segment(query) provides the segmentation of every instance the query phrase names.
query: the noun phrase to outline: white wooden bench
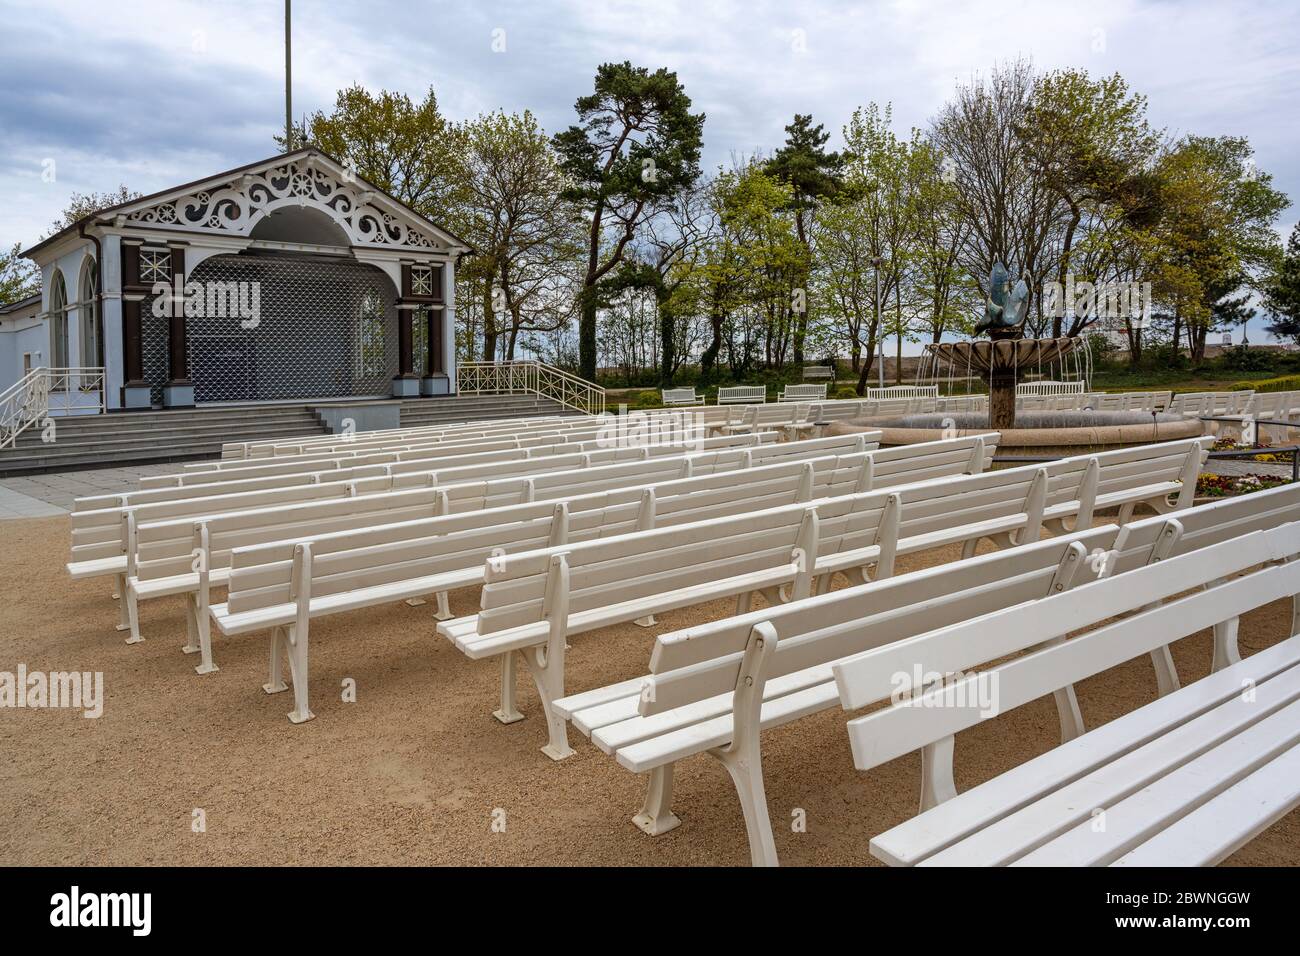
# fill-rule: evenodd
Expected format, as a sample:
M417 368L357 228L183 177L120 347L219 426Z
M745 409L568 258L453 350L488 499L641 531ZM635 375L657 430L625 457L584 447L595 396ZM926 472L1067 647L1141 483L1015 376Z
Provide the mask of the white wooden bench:
M717 405L740 404L763 404L767 402L766 386L732 386L719 388L717 398Z
M941 397L936 399L936 411L958 413L972 413L987 412L988 406L988 397L984 395L966 395Z
M1030 382L1023 382L1016 385L1016 397L1025 396L1071 395L1082 394L1086 391L1084 380L1068 381L1041 380Z
M778 396L778 402L798 402L825 401L827 397L827 386L823 384L797 384L784 386Z
M834 369L828 365L809 365L802 368L802 378L804 382L824 382L834 380Z
M740 409L738 415L710 427L710 433L731 435L746 434L761 430L786 429L807 422L807 429L812 429L812 423L807 421L812 406L805 404L785 404L776 403L764 405L747 405Z
M893 865L1210 865L1226 857L1300 802L1300 636L1295 636L1180 689L959 795L952 781L953 740L960 731L1210 626L1235 621L1252 609L1300 593L1300 525L1292 524L1239 537L1027 604L998 611L861 654L833 667L843 707L853 711L885 699L892 705L848 722L855 765L864 771L920 748L933 781L923 813L871 840L872 855ZM950 675L923 686L906 686L912 673ZM966 670L1018 654L976 674Z
M337 468L349 468L373 465L387 465L397 472L429 470L448 460L459 459L465 464L481 462L507 461L561 454L594 452L630 444L630 440L620 440L618 423L612 422L598 430L560 435L541 435L468 445L434 445L403 450L365 451L331 453L323 456L281 457L233 462L224 468L152 477L141 481L141 488L171 487L180 484L214 484L225 481L241 481L259 477L300 474ZM703 429L690 428L675 432L659 430L628 437L641 444L665 448L695 445L705 437Z
M521 434L534 430L549 430L576 427L600 418L598 416L541 416L523 419L494 420L472 423L388 429L346 434L314 434L222 444L221 460L237 460L256 457L270 457L295 448L337 445L353 442L381 442L407 437L452 439Z
M274 634L277 645L303 649L293 658L305 681L295 682L298 715L309 714L305 679L307 663L306 637L310 618L481 584L492 567L541 544L557 546L761 510L785 503L836 498L874 484L884 487L923 475L929 478L963 467L981 468L988 457L982 438L935 443L926 453L907 455L896 449L776 464L635 488L444 517L421 519L267 542L276 532L243 515L210 521L195 531L205 556L192 576L182 563L188 556L174 546L150 557L158 572L158 588L173 593L192 590L197 627L191 627L191 645L202 652L201 674L214 669L205 613L209 613L223 634L241 634L295 623L296 632ZM508 654L503 660L502 707L495 713L505 723L519 718L514 703L514 661ZM302 612L288 596L294 581L312 583L313 575L325 577L328 598L318 588ZM224 578L231 591L225 605L211 605L209 588ZM250 533L263 539L258 546L238 546ZM169 532L172 542L185 528L158 528L160 537ZM326 527L339 516L329 515L316 523ZM446 603L440 600L438 619L446 619ZM221 576L222 561L231 569Z
M896 385L895 386L873 387L867 387L865 397L869 400L910 399L914 398L927 399L938 399L938 385Z
M692 755L709 752L727 764L740 795L754 863L776 863L762 780L758 733L840 704L831 665L863 651L1064 590L1078 582L1121 573L1300 517L1300 485L1135 522L1122 529L1109 525L1031 545L891 578L663 635L657 640L649 675L557 700L556 710L626 768L649 775L646 803L633 821L651 835L674 829L679 823L671 808L673 764ZM1072 689L1062 688L1056 697L1064 740L1081 735L1084 726ZM1168 649L1152 649L1161 694L1178 689L1164 683L1159 666ZM1240 659L1216 650L1215 670Z
M1016 605L1070 586L1090 550L1108 547L1118 529L1110 526L1078 535L925 570L662 635L656 642L647 676L559 699L555 707L599 748L632 772L649 774L645 802L632 821L645 832L655 836L675 828L680 822L672 811L673 769L677 762L705 752L721 760L738 792L754 865L776 865L777 858L766 801L759 742L762 732L839 705L830 664L860 651L996 608Z
M695 406L704 404L703 399L697 395L694 387L686 388L662 389L662 403L665 407L678 406Z
M1234 392L1215 392L1181 393L1174 395L1168 407L1169 413L1180 414L1187 418L1192 418L1235 415L1244 413L1248 408L1255 394L1252 389Z

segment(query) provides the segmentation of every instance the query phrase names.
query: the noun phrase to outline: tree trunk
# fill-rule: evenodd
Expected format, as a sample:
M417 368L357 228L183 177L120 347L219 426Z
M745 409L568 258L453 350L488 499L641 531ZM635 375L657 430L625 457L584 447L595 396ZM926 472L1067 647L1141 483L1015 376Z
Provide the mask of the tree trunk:
M492 281L490 277L484 279L483 296L483 316L484 326L482 359L486 362L494 362L496 358L496 350L498 335L497 323L493 309L493 294Z
M596 352L597 330L597 301L594 283L585 287L582 293L581 313L579 323L579 376L589 381L595 382L597 365Z
M1065 311L1064 294L1069 268L1069 263L1073 238L1081 218L1081 209L1071 202L1071 219L1067 225L1063 240L1061 260L1058 275L1058 280L1062 295L1062 315L1053 316L1053 338L1059 338L1062 333L1062 324ZM1073 324L1073 306L1071 302L1070 309Z

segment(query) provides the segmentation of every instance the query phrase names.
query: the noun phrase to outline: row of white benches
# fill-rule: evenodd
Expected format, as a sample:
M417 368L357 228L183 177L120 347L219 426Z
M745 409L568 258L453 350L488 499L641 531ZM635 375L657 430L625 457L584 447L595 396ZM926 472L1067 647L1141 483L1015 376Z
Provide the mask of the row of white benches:
M661 518L654 489L643 490L639 499L574 515L563 502L551 511L510 514L488 532L482 514L469 522L434 518L232 549L226 603L210 605L211 617L225 635L272 629L276 669L267 685L280 689L279 659L287 651L295 681L294 722L309 719L306 661L311 617L483 583L481 613L445 622L438 628L471 658L499 657L503 673L501 720L514 720L514 654L518 651L541 689L550 733L546 751L558 758L568 753L567 740L550 702L562 694L565 637L614 623L649 619L656 613L729 595L743 604L755 590L776 601L782 588L796 594L826 587L832 574L844 572L861 581L869 564L887 577L896 555L960 542L968 555L982 538L1006 545L1037 539L1040 528L1060 529L1069 518L1088 525L1093 509L1120 506L1127 514L1140 501L1164 509L1166 495L1178 491L1182 507L1189 502L1204 450L1198 442L1184 442L959 478L952 477L836 495L836 489L862 480L831 466L819 487L817 473L760 475L749 491L739 479L681 486ZM879 473L881 456L894 455L894 481L974 468L985 452L974 438L935 443L924 473L915 466L923 445L872 453ZM794 490L796 496L828 495L811 503L761 508Z
M233 510L143 523L132 538L127 575L127 608L134 637L138 630L138 600L184 593L189 601L190 647L202 650L201 673L213 669L207 626L211 587L228 583L235 567L306 541L336 551L357 547L368 550L367 574L338 584L400 589L403 600L436 594L441 618L446 618L446 591L480 582L485 560L548 543L559 544L797 502L983 471L996 448L996 436L965 438L877 451L867 434L755 449L773 454L704 460L687 458L677 467L650 470L624 466L557 473L541 479L505 480L274 507ZM256 545L271 549L242 559L240 549ZM239 607L243 599L232 596L230 604Z
M764 434L709 439L701 452L670 445L592 452L583 451L532 458L482 461L474 454L420 462L422 470L395 472L390 465L266 475L152 489L96 498L91 506L71 514L72 546L68 571L74 579L129 574L136 529L146 524L183 519L197 522L205 515L250 510L284 509L300 503L358 499L415 490L434 503L441 489L452 510L531 500L551 488L579 485L586 480L590 489L625 478L632 482L712 473L800 457L862 451L875 447L876 433L861 434L779 445Z
M674 763L704 752L719 758L736 786L755 864L774 864L777 858L762 784L761 733L834 706L853 711L892 697L894 705L849 722L855 763L864 770L921 748L921 816L872 840L872 853L889 863L1214 863L1298 802L1295 747L1300 734L1300 637L1242 661L1236 643L1236 620L1247 610L1300 590L1300 524L1300 486L1284 488L1128 524L1102 526L1008 551L872 582L663 635L656 640L648 676L558 699L554 708L623 767L648 776L646 800L633 822L651 835L679 825L671 807ZM955 732L1050 692L1056 695L1064 746L958 797L951 774ZM1160 700L1087 734L1071 684L1144 653L1155 661ZM1213 675L1180 690L1167 645L1207 626L1215 631ZM1087 832L1095 807L1108 814L1103 838ZM986 674L962 675L961 670L1023 653ZM1233 575L1262 563L1266 570L1237 580ZM1097 627L1085 637L1065 640L1068 632Z

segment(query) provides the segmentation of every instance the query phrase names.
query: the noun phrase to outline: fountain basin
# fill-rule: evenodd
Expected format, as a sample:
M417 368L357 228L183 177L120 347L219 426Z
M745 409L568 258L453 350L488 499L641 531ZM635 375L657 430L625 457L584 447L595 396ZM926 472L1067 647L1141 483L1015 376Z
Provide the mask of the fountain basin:
M1196 419L1187 420L1177 415L1082 410L1058 412L1020 412L1016 418L1016 427L1002 430L997 455L1013 457L1063 457L1138 445L1197 437L1204 433L1204 423ZM826 429L829 435L881 431L881 446L897 446L991 432L984 414L929 414L865 417L832 424Z

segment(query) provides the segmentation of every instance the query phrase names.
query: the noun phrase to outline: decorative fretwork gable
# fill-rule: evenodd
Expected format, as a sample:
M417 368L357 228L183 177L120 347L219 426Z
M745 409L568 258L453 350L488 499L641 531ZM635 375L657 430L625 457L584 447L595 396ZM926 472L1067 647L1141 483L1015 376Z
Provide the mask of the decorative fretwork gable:
M261 218L279 208L308 204L325 212L341 226L353 245L431 251L456 249L461 243L397 201L359 179L324 154L311 150L285 156L282 162L247 168L226 182L213 181L175 193L153 197L151 204L123 209L125 223L246 237Z

